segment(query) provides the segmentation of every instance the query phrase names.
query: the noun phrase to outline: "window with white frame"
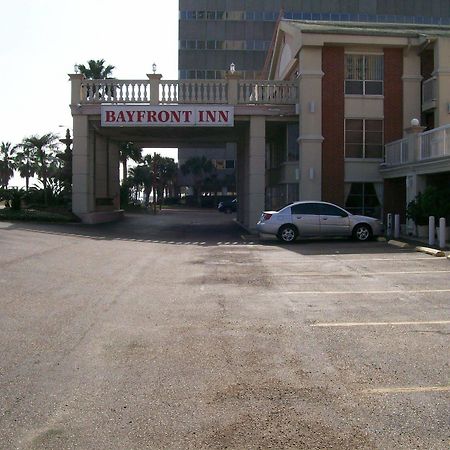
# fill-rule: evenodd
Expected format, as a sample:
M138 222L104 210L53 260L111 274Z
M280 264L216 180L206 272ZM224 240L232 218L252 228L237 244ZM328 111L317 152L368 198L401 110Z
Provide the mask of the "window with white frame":
M383 95L384 65L384 60L383 55L375 55L347 54L345 56L345 94L350 95Z
M345 158L381 159L382 159L383 155L384 140L383 135L383 120L375 119L345 119Z

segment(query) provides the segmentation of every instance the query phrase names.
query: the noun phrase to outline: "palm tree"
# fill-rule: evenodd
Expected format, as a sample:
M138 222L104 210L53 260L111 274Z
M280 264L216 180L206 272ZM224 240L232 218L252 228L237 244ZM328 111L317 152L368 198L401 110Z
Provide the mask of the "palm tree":
M88 62L86 67L84 64L78 64L77 66L81 74L83 74L86 78L91 79L107 79L111 75L113 70L116 66L109 65L105 67L105 59L95 60L90 59Z
M20 150L16 153L15 160L16 168L19 172L20 176L25 179L26 185L26 193L29 189L29 182L30 178L34 176L36 172L37 166L36 154L31 147L26 147L19 145Z
M119 158L122 165L122 178L124 182L127 178L128 173L127 166L128 159L131 159L137 163L142 162L142 148L139 147L132 142L124 142L119 145L120 153Z
M211 161L204 156L200 157L193 157L187 160L180 168L183 175L191 174L193 178L193 182L194 194L197 198L197 201L200 206L201 201L200 199L204 182L207 175L213 171L214 167Z
M9 142L2 142L0 146L0 184L5 190L8 186L9 180L13 177L14 173L15 165L14 157L15 155L16 147Z
M37 162L37 168L36 172L43 185L44 193L44 200L46 206L48 204L47 183L50 167L53 167L55 158L54 156L54 152L57 148L58 136L52 133L48 133L42 136L34 135L23 140L22 147L30 150L35 153Z

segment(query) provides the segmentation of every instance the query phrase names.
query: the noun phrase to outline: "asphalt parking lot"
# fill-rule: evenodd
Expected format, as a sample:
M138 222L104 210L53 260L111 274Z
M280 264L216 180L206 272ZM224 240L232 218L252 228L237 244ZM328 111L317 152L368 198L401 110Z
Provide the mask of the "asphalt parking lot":
M23 224L0 223L1 264L0 333L2 356L0 363L0 449L176 449L180 448L245 449L448 449L450 442L449 404L450 260L388 245L384 242L357 243L349 240L299 241L290 246L244 234L230 216L210 212L169 211L157 216L129 216L123 223L100 226Z

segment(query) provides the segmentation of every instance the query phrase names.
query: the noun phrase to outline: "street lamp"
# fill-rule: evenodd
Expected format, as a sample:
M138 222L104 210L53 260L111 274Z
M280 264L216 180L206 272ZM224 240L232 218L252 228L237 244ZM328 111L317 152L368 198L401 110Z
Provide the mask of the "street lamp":
M232 63L230 65L230 73L233 74L235 73L235 65L236 64Z
M154 74L156 74L156 70L157 68L156 63L153 63L152 67L153 73Z
M77 74L79 73L79 66L78 64L74 64L74 73Z

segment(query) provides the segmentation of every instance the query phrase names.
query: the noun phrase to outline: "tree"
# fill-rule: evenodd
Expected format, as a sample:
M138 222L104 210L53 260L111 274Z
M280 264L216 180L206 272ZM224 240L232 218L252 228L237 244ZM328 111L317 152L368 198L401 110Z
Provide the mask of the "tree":
M23 140L22 147L30 150L35 153L37 164L36 172L43 185L44 193L44 199L45 205L48 205L47 182L49 174L49 170L54 168L55 162L55 151L57 148L58 136L52 133L48 133L42 136L34 135Z
M9 180L13 177L16 166L14 156L15 158L16 147L9 142L2 142L0 146L0 184L5 190L8 186Z
M95 60L90 59L88 62L86 67L84 64L78 64L77 66L81 74L83 74L86 78L91 79L107 79L111 75L113 70L116 66L109 65L105 67L105 59Z
M19 172L20 176L25 179L26 183L26 192L30 191L29 190L29 179L35 175L37 168L37 164L36 155L33 148L29 147L25 147L21 145L19 145L20 150L16 153L15 160L16 168Z
M204 156L200 157L193 157L187 160L180 168L183 175L192 175L193 179L193 184L194 194L197 198L199 206L201 202L200 196L201 197L203 187L206 178L208 174L212 172L214 168L212 162Z
M127 165L128 159L130 159L137 163L142 162L142 148L139 147L132 142L122 142L119 146L120 153L119 158L122 165L122 178L124 182L127 178L128 174Z

